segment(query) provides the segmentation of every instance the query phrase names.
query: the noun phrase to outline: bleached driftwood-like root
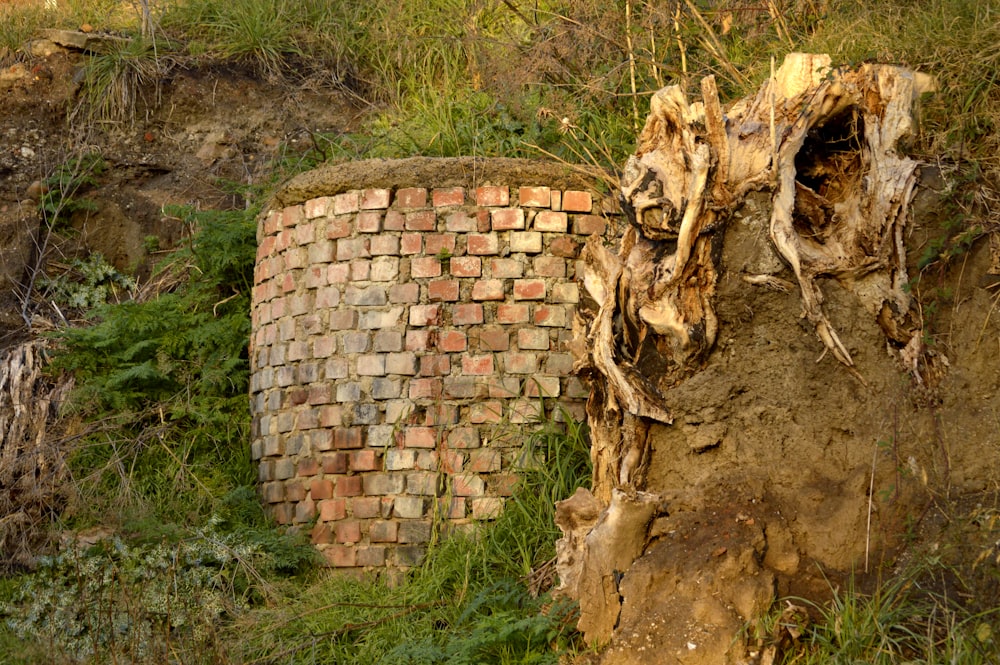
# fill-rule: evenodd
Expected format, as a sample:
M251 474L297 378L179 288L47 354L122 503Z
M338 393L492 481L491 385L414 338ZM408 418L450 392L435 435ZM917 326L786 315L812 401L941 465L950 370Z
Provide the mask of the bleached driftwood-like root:
M614 491L607 506L584 490L578 490L574 496L558 504L556 521L565 536L559 543L574 543L576 548L557 546L563 565L559 567L562 583L561 590L574 597L587 599L588 611L582 616L578 626L589 643L606 643L610 638L621 611L621 599L618 587L622 575L642 552L646 543L648 527L656 512L659 497L650 493Z
M725 225L748 193L763 190L773 194L769 234L774 247L793 273L800 291L803 311L826 351L849 369L855 362L824 312L819 278L833 278L854 292L893 342L903 348L917 334L906 284L904 232L916 180L916 163L897 153L897 146L912 130L912 102L928 83L906 68L867 64L855 70L833 69L826 55L790 54L777 72L754 94L723 110L712 76L702 80L700 101L689 102L679 87L664 88L652 96L649 115L635 152L623 168L621 202L629 224L615 252L593 237L584 248L584 304L574 324L576 367L594 378L588 407L594 467L593 499L605 509L588 536L563 545L564 560L596 562L610 556L608 548L619 547L620 529L609 526L626 522L636 543L652 501L624 501L644 490L649 455L647 433L650 422L672 423L663 394L699 368L714 347L718 326L713 304ZM617 613L617 596L609 589L609 571L629 563L641 550L641 544L634 554L576 571L576 597L581 600L581 626L590 641L608 638ZM770 275L747 280L772 286L788 283Z
M630 223L616 254L594 238L585 246L585 290L599 310L583 327L587 345L578 355L578 365L589 369L607 383L590 412L620 419L626 414L669 424L671 419L660 395L699 367L714 345L718 327L713 305L721 251L721 230L747 193L762 189L772 191L771 242L794 274L801 296L804 315L831 356L850 368L854 361L824 312L819 277L833 277L853 290L894 341L903 346L915 332L910 313L903 234L916 178L916 162L897 154L897 145L912 129L911 109L917 89L913 72L894 66L865 65L856 70L833 70L826 55L792 54L756 95L737 102L724 114L712 76L702 81L701 99L690 104L678 86L656 92L635 154L627 161L622 178L622 204ZM610 468L594 472L618 486L638 489L620 469L627 446L619 441L595 441L603 460ZM620 436L620 430L609 426L607 436Z

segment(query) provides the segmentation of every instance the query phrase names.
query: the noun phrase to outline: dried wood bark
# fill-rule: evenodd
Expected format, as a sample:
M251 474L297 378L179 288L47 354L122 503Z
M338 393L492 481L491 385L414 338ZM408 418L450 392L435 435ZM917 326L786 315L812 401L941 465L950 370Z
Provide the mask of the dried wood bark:
M662 394L697 370L713 349L719 325L713 307L725 224L750 191L769 191L773 199L769 233L774 248L794 274L801 296L803 312L827 352L850 369L853 359L824 312L820 278L835 278L853 291L892 341L902 347L920 335L911 312L903 237L916 181L916 162L896 152L899 145L913 130L912 106L928 82L906 68L868 63L857 69L833 69L827 55L792 54L757 93L723 110L713 77L702 80L700 101L689 102L679 87L663 88L652 97L649 117L623 173L620 200L630 223L615 252L593 237L584 248L584 290L591 309L583 308L577 319L577 368L592 375L594 388L587 410L592 428L595 498L610 511L616 491L631 495L646 489L644 470L650 456L645 433L650 422L672 423ZM784 282L769 275L743 275L746 283L772 286ZM602 637L611 634L607 625L589 626L589 634ZM580 547L595 547L594 532L573 542ZM580 569L564 572L585 582ZM578 563L588 559L585 553L571 558Z
M0 355L0 547L0 571L30 565L39 540L52 515L59 511L67 498L67 474L63 452L51 439L50 427L56 417L59 406L73 385L69 379L55 380L44 374L46 341L33 340L9 349Z

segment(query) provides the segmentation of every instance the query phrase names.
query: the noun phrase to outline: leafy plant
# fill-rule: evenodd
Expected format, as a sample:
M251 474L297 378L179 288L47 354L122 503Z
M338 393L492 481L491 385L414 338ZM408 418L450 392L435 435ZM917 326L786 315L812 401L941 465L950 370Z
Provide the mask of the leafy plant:
M0 607L9 630L19 638L48 643L51 652L75 662L103 662L162 663L188 651L197 660L221 650L216 635L220 622L247 610L270 593L268 579L279 573L298 570L315 555L308 543L264 529L228 529L225 520L217 515L205 526L183 534L181 538L131 544L116 536L85 549L74 547L41 560L37 571L21 581Z
M57 302L71 308L88 310L112 302L120 302L124 297L131 298L137 287L136 279L121 273L106 261L101 253L95 252L84 260L76 259L70 262L69 269L57 278L42 280L40 286L48 291Z
M233 487L253 483L254 476L245 442L249 430L248 387L249 292L256 249L254 211L203 212L182 211L198 230L189 247L174 256L162 280L177 286L150 299L102 306L93 310L89 326L63 330L56 334L61 346L54 356L53 368L73 373L78 384L72 401L76 412L92 422L85 445L80 446L71 463L85 495L95 501L97 511L140 505L162 516L196 514L212 507L215 500Z
M50 228L77 211L92 211L96 208L94 202L78 197L84 189L97 185L99 177L103 174L107 166L102 156L95 152L88 152L67 160L58 166L53 171L44 181L43 193L40 203L40 208Z

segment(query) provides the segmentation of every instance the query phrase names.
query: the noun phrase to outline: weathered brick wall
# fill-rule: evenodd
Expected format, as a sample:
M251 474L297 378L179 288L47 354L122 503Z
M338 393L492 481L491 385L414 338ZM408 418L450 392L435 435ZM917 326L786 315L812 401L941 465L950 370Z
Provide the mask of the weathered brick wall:
M339 567L409 566L420 560L437 519L461 525L497 516L516 481L511 468L523 442L524 427L559 402L579 419L588 390L571 372L572 360L566 348L578 292L576 258L585 236L606 229L589 191L539 186L419 187L355 189L270 211L261 219L253 305L252 362L253 458L258 461L262 496L279 523L311 528L312 539L331 565Z

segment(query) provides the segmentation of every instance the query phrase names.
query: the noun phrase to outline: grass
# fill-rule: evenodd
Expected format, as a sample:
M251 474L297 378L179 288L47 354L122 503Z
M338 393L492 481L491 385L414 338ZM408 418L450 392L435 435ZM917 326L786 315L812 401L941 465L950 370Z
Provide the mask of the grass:
M843 590L835 590L832 600L824 606L802 599L786 599L769 619L771 642L784 641L780 663L803 665L912 665L918 663L928 665L985 665L998 662L1000 647L996 639L1000 621L1000 608L974 611L925 586L927 570L904 572L885 581L872 594L865 594L850 586ZM805 609L815 616L815 621L805 620ZM786 608L799 608L800 612L790 614Z

